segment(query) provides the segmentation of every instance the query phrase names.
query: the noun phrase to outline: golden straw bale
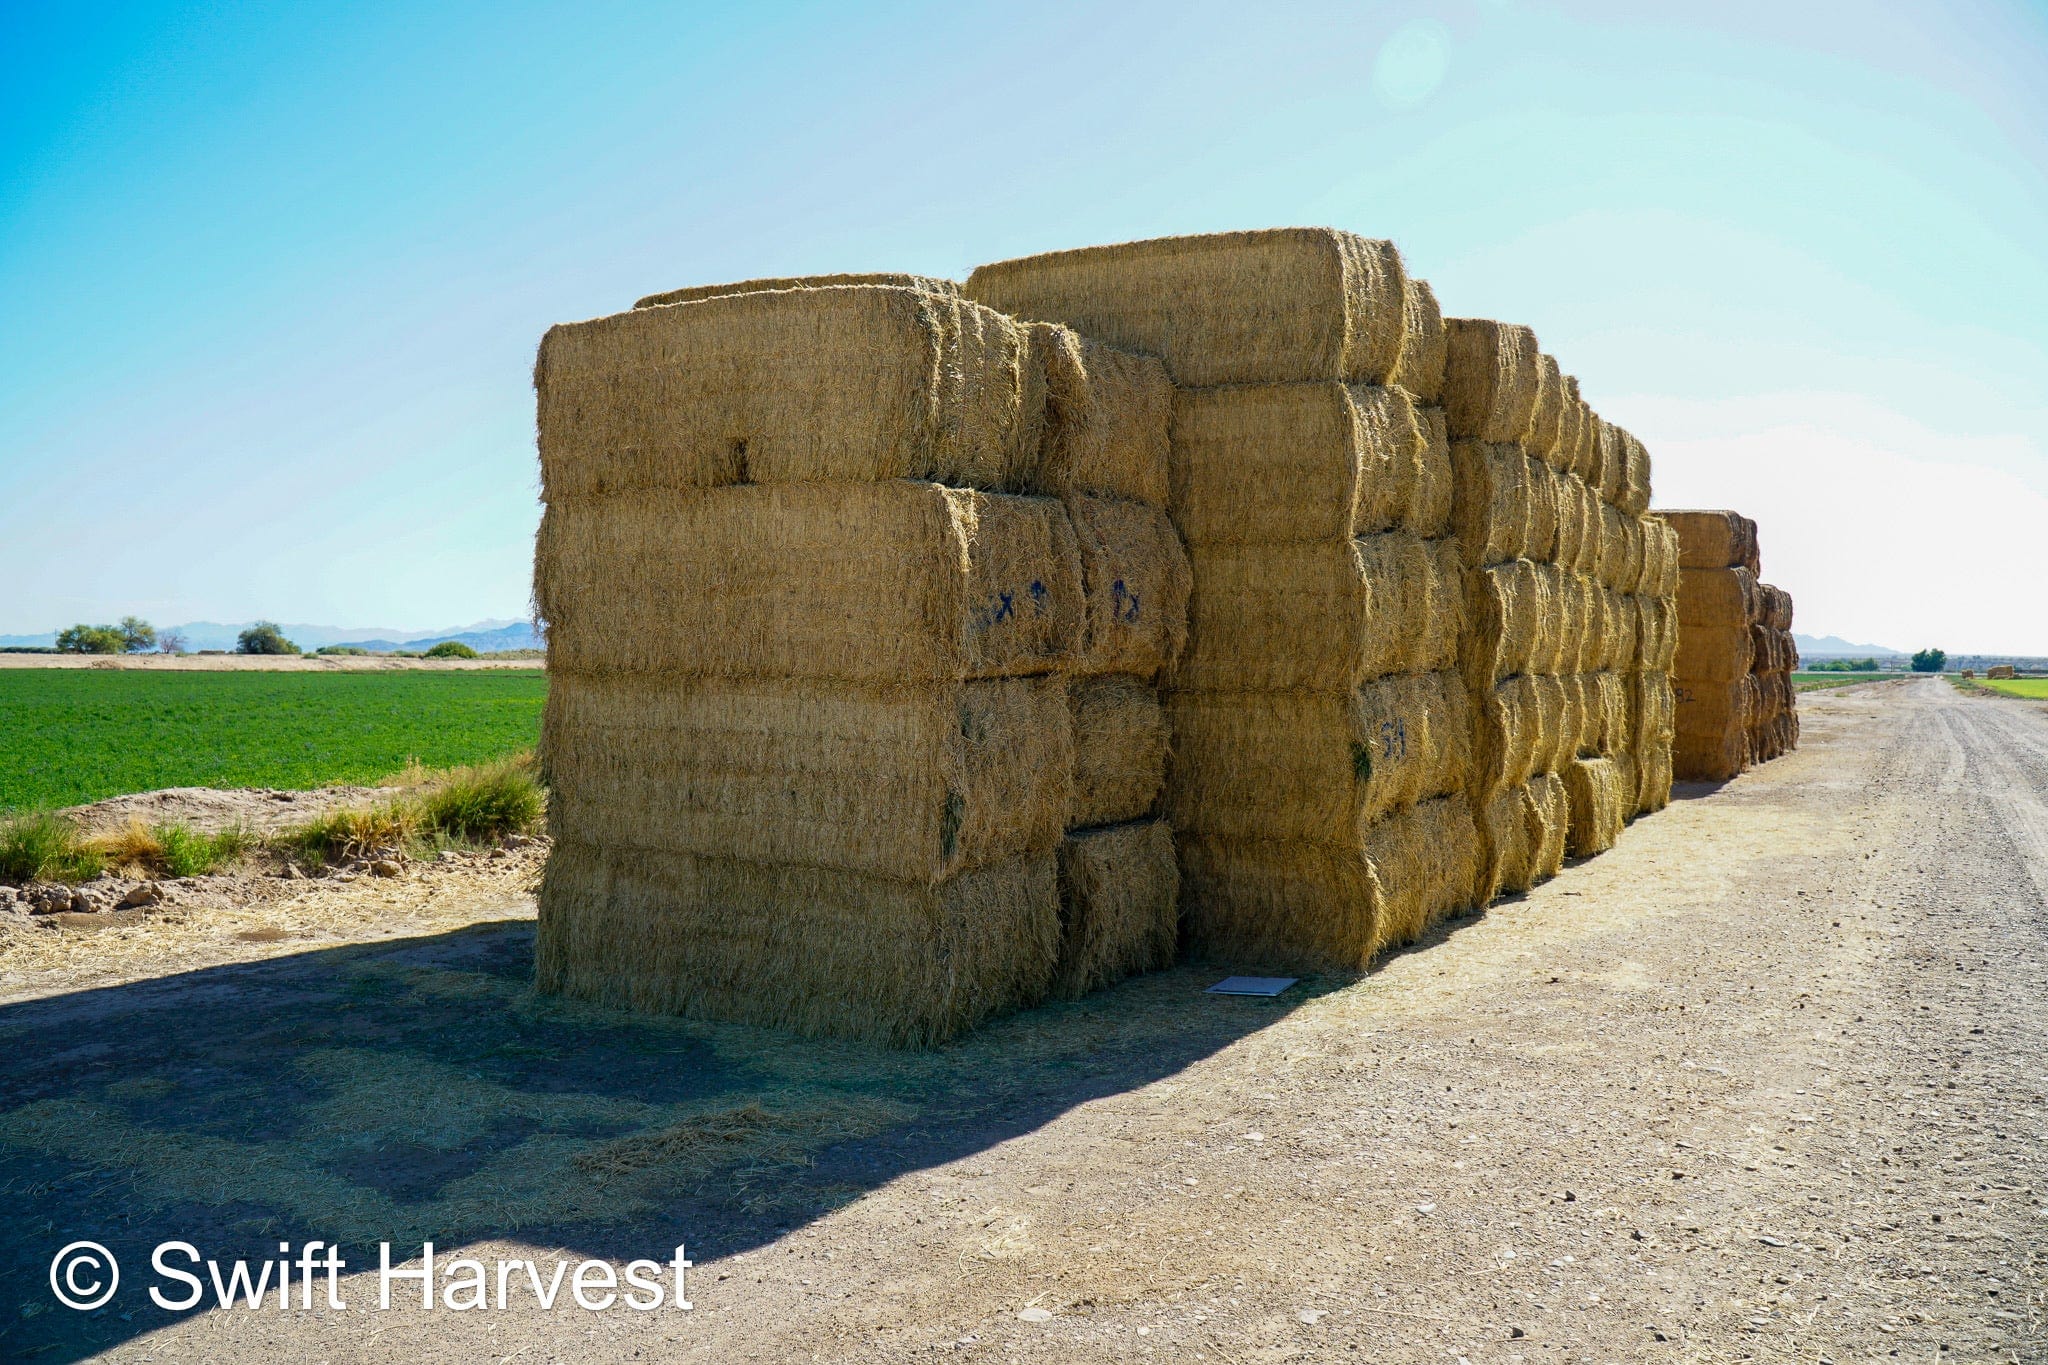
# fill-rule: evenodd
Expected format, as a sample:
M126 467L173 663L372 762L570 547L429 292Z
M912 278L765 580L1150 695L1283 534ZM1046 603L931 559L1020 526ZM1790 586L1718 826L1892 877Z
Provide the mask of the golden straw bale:
M1651 462L1649 453L1643 443L1631 433L1617 428L1622 447L1622 466L1623 476L1619 504L1623 511L1632 518L1639 518L1647 512L1651 501Z
M1760 570L1756 524L1750 519L1730 510L1659 509L1656 515L1673 529L1677 537L1681 568L1710 569L1741 568L1753 574Z
M1186 640L1191 574L1185 551L1162 507L1130 500L1074 495L1065 499L1079 552L1085 607L1080 654L1073 670L1084 674L1129 673L1151 678L1177 658Z
M885 286L912 289L927 293L958 294L958 283L949 279L902 273L843 273L800 277L779 277L689 287L644 296L634 303L636 310L728 295L847 286Z
M1533 555L1536 520L1530 476L1530 461L1517 446L1454 438L1450 450L1454 481L1453 525L1465 564L1476 568Z
M1791 595L1775 585L1759 582L1758 587L1758 611L1761 624L1781 633L1791 631L1793 617L1793 605Z
M948 294L876 285L723 295L552 327L542 341L535 371L543 493L546 500L610 493L729 485L917 478L990 488L1016 488L1037 459L1043 419L1042 386L1030 381L1027 331L1004 315Z
M1451 533L1455 496L1455 478L1444 411L1441 407L1431 406L1417 409L1419 425L1424 435L1419 478L1404 521L1404 528L1418 535L1434 539Z
M1570 801L1564 780L1556 772L1546 772L1532 779L1527 788L1536 833L1533 839L1532 882L1538 883L1549 880L1561 871L1566 855L1570 823Z
M1429 672L1452 666L1458 651L1459 616L1456 606L1460 576L1455 546L1445 541L1426 541L1402 531L1322 544L1210 547L1197 554L1188 644L1172 676L1176 689L1221 691L1346 690L1371 678L1399 672Z
M1536 338L1529 328L1483 319L1447 319L1447 357L1443 401L1451 437L1501 444L1519 443L1528 435L1535 412L1541 381Z
M1622 776L1610 758L1578 758L1560 771L1570 803L1568 854L1573 857L1589 857L1608 850L1616 842L1625 823L1625 815L1634 807L1636 792L1623 790Z
M1511 677L1475 695L1472 702L1473 733L1470 790L1483 803L1504 787L1519 786L1540 771L1559 748L1566 724L1562 686L1556 681L1525 674Z
M1179 390L1174 402L1171 510L1188 545L1330 540L1402 527L1416 511L1436 516L1432 504L1441 499L1442 471L1425 467L1432 457L1411 399L1399 389L1332 382Z
M1027 329L1032 365L1042 377L1044 410L1042 445L1024 491L1061 495L1080 493L1120 497L1164 506L1169 495L1169 432L1174 390L1161 363L1154 357L1117 350L1056 324L1034 323Z
M1561 512L1555 472L1534 455L1524 455L1530 514L1526 556L1540 562L1557 562Z
M1444 382L1447 342L1445 324L1437 301L1427 281L1408 276L1404 286L1403 319L1404 342L1390 383L1407 390L1420 403L1433 405L1439 401Z
M1560 375L1559 421L1556 442L1548 462L1560 472L1578 477L1586 433L1585 426L1587 410L1576 394L1576 381L1572 377Z
M1247 841L1181 833L1178 837L1183 921L1188 949L1198 958L1242 972L1363 972L1380 946L1380 892L1372 866L1363 848L1301 841Z
M975 268L963 289L969 296L1015 317L1064 323L1113 346L1160 356L1175 383L1186 386L1326 380L1383 384L1397 367L1404 341L1405 271L1392 244L1326 228L1282 228L1162 239L1060 251Z
M1659 514L1644 517L1641 521L1645 538L1645 562L1640 591L1648 595L1669 598L1676 597L1680 570L1680 549L1677 531Z
M1671 752L1674 779L1690 781L1725 781L1738 775L1749 765L1749 746L1746 727L1731 730L1692 732L1680 730L1675 733Z
M1544 773L1500 790L1477 809L1478 849L1473 897L1476 905L1487 905L1502 895L1518 894L1555 875L1562 867L1568 824L1568 805L1562 784L1554 774Z
M535 602L548 625L550 669L556 672L827 678L888 684L1042 672L1070 664L1080 641L1083 603L1079 555L1069 517L1057 500L989 494L903 480L848 485L788 484L574 501L547 508L536 548Z
M1580 496L1583 486L1573 475L1554 470L1548 475L1551 486L1549 497L1557 508L1557 525L1554 558L1556 563L1583 574L1582 557L1590 564L1597 553L1597 542L1589 547L1589 541L1596 537L1597 517L1590 517L1587 506Z
M1640 654L1640 615L1637 605L1638 599L1634 595L1604 594L1604 605L1612 610L1609 619L1615 623L1611 646L1601 664L1601 668L1607 670L1624 670L1637 667Z
M1054 998L1072 1000L1130 976L1171 966L1178 944L1178 870L1172 832L1164 821L1157 820L1075 831L1061 842L1058 861L1061 928L1058 962L1049 992Z
M1676 602L1681 631L1698 626L1745 626L1756 618L1756 577L1746 569L1708 569L1682 568Z
M614 1007L739 1021L795 1031L907 1045L927 1045L947 1040L990 1017L1043 999L1057 962L1060 928L1056 857L1052 851L992 865L937 883L896 881L843 871L643 850L608 850L564 839L553 846L538 895L537 986Z
M1674 773L1672 737L1668 736L1658 744L1640 751L1634 758L1637 782L1636 813L1640 815L1662 810L1669 804Z
M1671 599L1639 595L1635 599L1637 633L1638 667L1669 673L1675 671L1675 660L1680 636L1675 605Z
M1356 845L1365 827L1393 810L1464 787L1470 765L1472 725L1466 692L1456 672L1385 676L1347 693L1177 693L1165 703L1174 740L1166 814L1177 830L1240 839L1301 839Z
M1626 434L1611 422L1600 420L1597 426L1597 441L1598 453L1595 473L1589 480L1596 488L1604 502L1611 507L1619 508L1625 498L1627 477Z
M1556 360L1547 354L1537 356L1538 390L1530 426L1523 443L1530 454L1553 468L1559 468L1564 426L1565 398L1562 373Z
M1680 737L1738 734L1747 728L1760 703L1758 689L1750 676L1726 682L1702 682L1681 676L1675 682L1675 728Z
M1518 673L1529 671L1532 662L1551 645L1544 635L1552 615L1552 601L1563 579L1553 566L1541 566L1519 559L1472 572L1466 606L1467 620L1462 662L1469 686L1482 690Z
M1072 680L1068 698L1072 718L1074 763L1071 801L1063 822L1068 828L1122 823L1150 817L1164 787L1171 735L1157 689L1141 678L1113 675Z
M557 836L611 849L635 848L837 868L901 880L931 881L1022 854L1051 852L1068 821L1076 754L1064 680L1058 677L876 688L797 681L661 680L564 674L552 678L543 724L543 755L551 786L550 822Z
M1379 820L1365 834L1365 849L1379 893L1381 945L1395 946L1415 941L1436 923L1457 912L1472 908L1472 889L1479 865L1480 843L1469 799L1461 793L1416 803Z

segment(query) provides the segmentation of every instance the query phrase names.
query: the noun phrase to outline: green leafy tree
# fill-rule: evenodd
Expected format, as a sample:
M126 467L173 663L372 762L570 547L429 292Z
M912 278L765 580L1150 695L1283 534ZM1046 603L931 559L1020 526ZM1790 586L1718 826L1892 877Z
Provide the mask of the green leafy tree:
M1940 672L1943 668L1947 657L1945 651L1937 648L1927 648L1916 652L1911 659L1911 667L1913 671L1927 673Z
M285 637L277 623L259 621L239 634L235 652L246 655L295 655L301 652L298 646Z
M80 623L60 632L55 640L58 651L88 654L120 654L128 647L120 628L106 625L91 625Z
M117 628L122 638L124 651L132 653L145 652L155 647L157 643L157 631L150 623L136 616L131 615L123 618Z
M447 640L436 644L425 651L423 657L433 659L475 659L480 657L477 650L465 643L453 640Z

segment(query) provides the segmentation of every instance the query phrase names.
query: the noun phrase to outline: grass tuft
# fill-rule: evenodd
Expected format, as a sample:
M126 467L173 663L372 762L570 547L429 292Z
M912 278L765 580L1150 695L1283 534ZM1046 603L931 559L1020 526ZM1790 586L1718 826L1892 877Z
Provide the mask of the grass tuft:
M275 838L274 845L316 867L332 862L493 842L508 835L528 833L540 827L545 811L545 795L529 753L496 762L432 773L411 765L396 780L408 790L378 806L332 812Z
M38 880L85 881L101 874L105 868L105 856L84 842L75 823L51 812L29 812L0 818L0 879L19 883Z

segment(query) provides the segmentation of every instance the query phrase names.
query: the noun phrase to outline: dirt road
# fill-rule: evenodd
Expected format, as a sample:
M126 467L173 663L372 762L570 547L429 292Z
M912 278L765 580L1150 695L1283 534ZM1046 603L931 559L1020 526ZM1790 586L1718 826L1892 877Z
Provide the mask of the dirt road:
M938 1054L892 1054L676 1021L636 1021L535 998L523 989L531 925L515 921L9 1005L0 1012L0 1187L15 1204L0 1229L0 1285L31 1312L0 1316L0 1358L409 1361L813 1360L1936 1361L2048 1360L2048 1102L2048 713L1925 679L1802 698L1804 748L1719 789L1691 788L1603 856L1348 983L1311 983L1277 1006L1200 994L1217 973L1184 969L1005 1022ZM503 1311L376 1311L376 1239L409 1256L423 1237L474 1258L665 1257L682 1240L695 1260L692 1312L542 1312L516 1290ZM175 1236L224 1259L321 1236L348 1246L347 1309L166 1314L147 1303L148 1247ZM77 1237L105 1241L131 1270L118 1299L95 1317L47 1306L50 1254Z

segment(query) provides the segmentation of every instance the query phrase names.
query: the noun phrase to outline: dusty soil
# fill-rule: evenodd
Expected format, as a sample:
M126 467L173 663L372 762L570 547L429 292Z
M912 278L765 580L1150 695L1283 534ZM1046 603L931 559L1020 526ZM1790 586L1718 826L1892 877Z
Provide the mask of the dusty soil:
M501 668L536 668L545 665L542 658L432 660L383 656L304 656L182 655L145 654L116 656L61 654L20 654L0 652L0 668L108 669L154 671L377 671L397 669L451 670Z
M302 889L234 914L294 915L327 943L415 924L402 941L326 948L249 964L196 913L179 946L124 960L104 935L79 939L74 967L12 967L0 1016L0 1298L0 1357L42 1360L796 1360L1977 1361L2047 1360L2048 715L1929 679L1802 697L1803 749L1721 787L1690 786L1606 854L1349 982L1310 981L1275 1003L1203 995L1219 971L1184 968L997 1023L953 1048L910 1055L587 1009L530 993L531 908L512 871L472 896L457 868L418 871L399 884ZM695 1258L692 1312L541 1312L517 1291L499 1312L376 1311L376 1241L408 1257L430 1236L441 1256L663 1258L680 1241ZM347 1247L346 1310L166 1313L147 1303L148 1247L175 1236L226 1260L321 1236ZM53 1307L44 1277L54 1249L78 1237L106 1242L132 1270L116 1302L92 1317Z
M370 804L397 794L398 788L335 786L316 790L175 788L118 797L64 810L88 836L119 831L135 821L147 825L180 823L208 833L239 825L259 834L273 833L339 809Z

